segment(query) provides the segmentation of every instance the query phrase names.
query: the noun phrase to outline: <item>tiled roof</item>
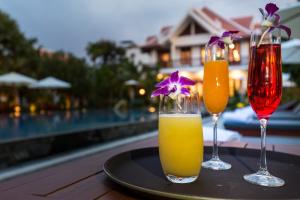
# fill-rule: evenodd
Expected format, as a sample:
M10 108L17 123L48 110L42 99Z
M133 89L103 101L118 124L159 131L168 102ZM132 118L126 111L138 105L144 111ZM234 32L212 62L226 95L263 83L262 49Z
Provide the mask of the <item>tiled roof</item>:
M249 35L248 31L249 30L238 23L233 21L234 20L226 19L213 11L206 7L204 7L201 9L202 13L203 13L207 16L213 21L218 21L222 27L223 29L228 30L236 30L240 31L240 35Z
M246 28L248 29L252 28L250 27L251 25L251 23L253 19L253 16L247 16L243 17L233 18L231 19L236 22Z
M253 29L260 29L261 28L261 24L260 23L256 23L254 24L253 25Z
M207 7L204 7L200 9L195 9L195 13L199 16L201 17L202 15L203 20L207 20L205 21L212 26L220 26L215 28L218 28L216 29L232 30L236 30L240 31L239 35L244 36L249 36L250 34L250 26L252 26L252 24L253 16L248 16L235 18L231 19L227 19L221 16ZM165 26L161 28L160 33L156 36L154 35L147 37L146 42L141 46L144 47L150 47L159 46L161 41L162 41L162 38L167 38L170 34L173 28L172 26Z
M164 39L168 37L172 30L173 26L165 26L161 28L160 33L160 34L156 36L156 35L149 36L147 37L145 43L141 46L144 47L150 47L159 46L162 39Z
M157 36L153 35L152 36L148 36L146 40L145 46L154 46L158 44L158 40Z
M165 26L161 28L160 33L161 35L166 36L169 34L173 27L174 26Z

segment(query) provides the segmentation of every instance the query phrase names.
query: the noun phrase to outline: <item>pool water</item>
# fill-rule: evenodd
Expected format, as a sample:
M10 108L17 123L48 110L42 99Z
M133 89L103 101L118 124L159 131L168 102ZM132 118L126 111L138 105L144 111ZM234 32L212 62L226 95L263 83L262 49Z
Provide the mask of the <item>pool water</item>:
M31 137L35 137L48 135L70 133L70 132L116 125L122 123L139 122L158 118L157 117L157 113L149 113L148 111L140 110L130 110L129 112L121 113L116 113L112 110L89 110L85 111L49 112L43 114L31 115L22 113L20 117L14 117L8 114L4 114L0 115L0 142L6 142L12 140L19 139L23 139Z

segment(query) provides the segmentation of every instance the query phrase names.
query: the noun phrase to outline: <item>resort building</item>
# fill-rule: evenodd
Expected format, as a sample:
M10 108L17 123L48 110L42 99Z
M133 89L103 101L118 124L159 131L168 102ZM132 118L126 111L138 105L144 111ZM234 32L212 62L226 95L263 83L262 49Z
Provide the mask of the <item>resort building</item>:
M175 26L167 26L163 27L158 35L149 36L146 40L144 44L138 45L133 45L127 48L127 56L137 65L141 64L151 66L160 66L160 73L157 78L161 79L166 75L176 70L180 70L181 74L197 80L198 82L195 88L202 94L203 65L205 53L205 46L209 39L213 35L220 35L226 30L238 30L242 39L234 42L234 45L231 45L229 49L230 75L230 95L234 95L234 92L237 91L242 93L246 91L246 82L248 63L250 30L255 27L252 16L247 16L231 19L227 19L206 7L198 9L193 9L189 10L182 20Z

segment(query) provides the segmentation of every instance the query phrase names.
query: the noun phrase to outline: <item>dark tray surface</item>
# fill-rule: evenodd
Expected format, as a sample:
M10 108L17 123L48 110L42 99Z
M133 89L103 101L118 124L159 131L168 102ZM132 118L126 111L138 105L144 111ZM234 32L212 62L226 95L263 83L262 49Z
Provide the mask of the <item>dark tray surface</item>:
M275 188L271 188L259 186L248 183L243 180L243 175L256 172L258 168L258 163L260 150L231 148L219 148L220 155L223 160L232 164L232 169L225 171L215 171L202 168L199 178L196 182L189 184L173 184L166 180L161 168L158 153L158 148L154 147L152 148L138 149L122 153L111 158L104 164L104 171L112 180L124 186L137 191L150 194L156 196L185 199L300 199L300 190L299 186L300 174L300 156L293 155L275 152L268 152L267 155L269 170L272 174L284 179L286 183L283 187ZM205 160L209 159L211 155L211 147L205 147Z

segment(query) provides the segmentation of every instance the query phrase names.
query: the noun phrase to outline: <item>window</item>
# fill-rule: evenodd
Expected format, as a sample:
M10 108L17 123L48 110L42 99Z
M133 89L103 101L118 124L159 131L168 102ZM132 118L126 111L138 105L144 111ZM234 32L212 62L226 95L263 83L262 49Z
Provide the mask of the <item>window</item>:
M191 48L189 47L185 48L182 48L180 54L180 59L181 57L180 61L181 65L191 65Z
M170 67L170 56L169 52L161 52L159 55L159 62L161 66L166 67Z

